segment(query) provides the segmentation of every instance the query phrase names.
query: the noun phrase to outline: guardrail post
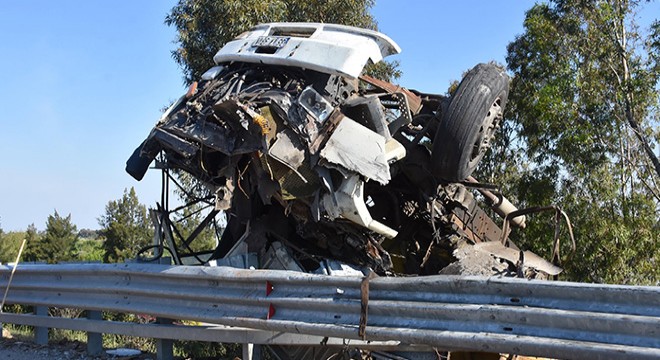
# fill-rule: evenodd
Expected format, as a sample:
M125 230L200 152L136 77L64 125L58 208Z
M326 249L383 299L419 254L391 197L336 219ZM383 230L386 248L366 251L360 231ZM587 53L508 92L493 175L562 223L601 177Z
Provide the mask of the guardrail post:
M87 353L90 355L98 355L103 352L102 337L102 333L87 332ZM102 313L103 312L99 311L87 310L87 318L91 320L102 320Z
M157 360L173 360L173 341L169 339L156 339ZM157 318L156 321L159 324L172 324L174 320L163 318Z
M48 345L48 337L49 329L46 327L35 327L35 334L34 338L36 344L43 345ZM48 316L48 307L44 306L35 306L35 315L40 316Z
M260 345L256 345L249 343L244 343L246 344L242 344L242 360L261 360L261 347Z

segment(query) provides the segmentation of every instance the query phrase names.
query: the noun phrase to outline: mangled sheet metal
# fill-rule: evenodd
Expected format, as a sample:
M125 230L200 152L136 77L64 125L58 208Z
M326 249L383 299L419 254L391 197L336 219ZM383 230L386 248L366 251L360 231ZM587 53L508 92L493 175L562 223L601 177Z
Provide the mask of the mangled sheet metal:
M383 185L387 184L390 179L390 171L388 163L385 156L385 138L364 126L356 122L349 118L344 118L339 124L320 153L320 157L325 160L341 169L346 169L353 172L362 174L365 177L376 181Z
M473 179L466 181L492 138L492 133L483 129L498 126L508 93L508 79L503 69L491 64L479 64L467 74L453 98L416 92L366 76L358 76L361 68L399 50L387 36L370 31L326 24L267 24L259 26L217 52L216 63L187 93L168 110L126 164L128 173L140 180L151 162L159 155L158 167L190 173L207 191L198 201L213 198L214 212L225 211L228 221L216 248L199 261L221 264L247 264L256 254L261 266L317 272L330 261L349 264L351 268L365 267L381 274L434 274L466 257L472 252L502 261L504 267L516 268L518 250L512 243L485 245L500 238L503 230L478 204L470 188L481 186ZM556 275L561 269L528 252L523 253L535 275ZM299 44L306 52L292 51L291 44ZM194 239L192 235L182 241L187 248ZM162 220L157 226L173 226L171 221ZM508 213L516 209L506 201ZM161 203L162 215L169 215ZM473 91L475 86L489 91ZM324 51L324 57L314 51Z

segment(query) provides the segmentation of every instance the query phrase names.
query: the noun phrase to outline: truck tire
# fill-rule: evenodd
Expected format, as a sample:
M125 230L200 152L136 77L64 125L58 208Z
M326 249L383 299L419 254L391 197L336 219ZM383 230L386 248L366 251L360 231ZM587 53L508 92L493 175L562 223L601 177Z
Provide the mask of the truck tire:
M495 132L501 123L509 89L509 79L502 67L492 64L479 64L470 70L462 80L454 94L446 111L443 115L433 141L431 170L434 176L441 180L453 182L462 181L471 175L489 147Z

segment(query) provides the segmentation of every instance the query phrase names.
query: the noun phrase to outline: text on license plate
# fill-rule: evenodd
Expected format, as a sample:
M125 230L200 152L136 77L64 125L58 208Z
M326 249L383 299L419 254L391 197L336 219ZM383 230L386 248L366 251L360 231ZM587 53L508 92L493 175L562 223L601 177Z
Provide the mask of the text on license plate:
M255 47L261 47L282 48L288 41L290 37L267 36L259 36L252 45Z

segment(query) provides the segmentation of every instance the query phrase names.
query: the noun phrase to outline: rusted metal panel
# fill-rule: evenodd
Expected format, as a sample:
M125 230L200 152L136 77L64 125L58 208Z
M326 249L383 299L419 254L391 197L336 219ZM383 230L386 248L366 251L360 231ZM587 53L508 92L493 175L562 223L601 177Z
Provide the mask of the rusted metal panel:
M389 93L395 93L400 92L404 93L407 98L412 113L417 114L421 110L422 106L422 99L418 96L407 89L397 85L366 75L361 75L360 79L376 87L384 90Z
M451 221L458 226L459 230L464 233L467 239L476 243L491 241L498 241L501 237L502 229L486 214L484 210L473 204L473 206L467 211L461 208L457 207L452 210Z

